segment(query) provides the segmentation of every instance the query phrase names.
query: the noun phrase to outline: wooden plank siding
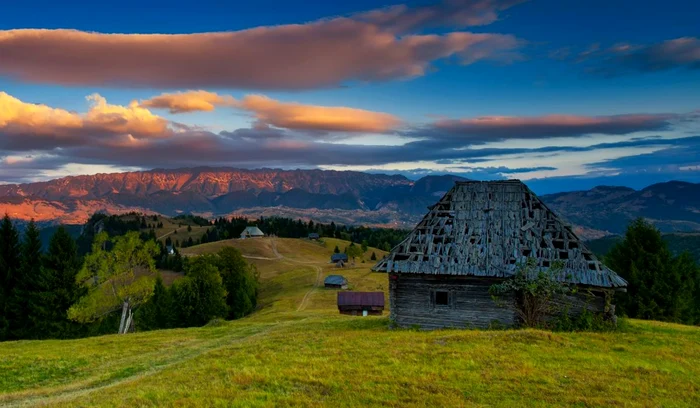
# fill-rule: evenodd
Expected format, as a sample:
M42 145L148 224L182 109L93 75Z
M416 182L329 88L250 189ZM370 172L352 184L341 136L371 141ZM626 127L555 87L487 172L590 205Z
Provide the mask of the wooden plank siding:
M408 327L416 325L423 329L431 329L448 327L461 328L488 328L495 321L504 326L511 326L515 324L516 318L514 311L506 307L502 307L493 300L488 291L493 281L484 279L461 277L447 277L443 278L432 275L395 274L390 276L390 302L391 306L390 317L398 325L402 327ZM449 295L449 306L435 305L434 294L438 291L447 291ZM503 304L512 303L512 299L503 299Z
M480 278L453 276L439 276L428 274L398 274L389 275L389 298L391 306L390 317L393 322L401 327L417 326L423 329L452 328L488 328L496 323L509 328L518 324L518 318L512 306L514 300L512 296L500 298L497 303L489 293L490 286L503 280L494 278ZM595 313L606 312L605 291L597 291L580 290L576 293L568 295L554 302L560 306L560 310L567 311L573 319L587 309ZM435 293L440 291L449 293L449 305L436 305Z

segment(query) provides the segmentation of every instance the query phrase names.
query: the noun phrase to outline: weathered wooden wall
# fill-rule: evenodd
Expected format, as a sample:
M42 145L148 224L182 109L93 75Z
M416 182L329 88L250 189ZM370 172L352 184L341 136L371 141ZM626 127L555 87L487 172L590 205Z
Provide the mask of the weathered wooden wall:
M391 312L390 317L399 327L408 327L416 325L423 329L430 329L451 327L458 328L487 328L497 321L501 326L515 326L518 322L517 315L510 306L514 301L513 297L501 297L497 303L489 293L490 286L502 280L498 279L409 274L391 274L389 280ZM605 293L598 291L590 292L581 288L577 293L565 296L557 301L561 310L566 310L573 319L587 309L594 313L606 313ZM450 293L450 306L434 305L433 293L437 291L446 291Z
M402 328L417 325L424 329L431 329L448 327L463 328L487 328L495 321L502 325L511 326L515 324L516 318L514 311L506 307L502 307L493 300L488 291L494 280L465 277L406 274L397 274L390 277L390 289L391 319ZM431 296L434 291L448 291L451 295L451 306L434 306ZM502 299L504 305L510 303L513 299Z

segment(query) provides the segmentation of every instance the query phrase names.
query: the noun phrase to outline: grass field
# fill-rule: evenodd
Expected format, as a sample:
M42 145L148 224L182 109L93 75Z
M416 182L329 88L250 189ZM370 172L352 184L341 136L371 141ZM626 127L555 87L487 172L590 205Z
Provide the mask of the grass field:
M259 270L262 283L259 311L246 318L200 328L168 330L66 341L24 341L0 343L0 406L241 406L245 407L302 406L354 407L359 406L541 406L700 407L700 328L654 322L631 320L624 331L613 333L556 333L534 330L481 331L475 330L441 330L429 332L389 328L387 317L354 317L338 315L335 305L335 291L320 287L323 277L334 272L345 275L354 290L386 290L386 275L370 272L370 261L339 270L327 262L336 243L342 249L347 243L328 240L325 245L305 240L281 239L253 239L224 241L186 249L191 254L215 251L223 245L237 246Z
M158 240L164 243L169 236L174 244L176 240L182 243L186 241L191 237L195 241L201 238L211 226L199 226L192 221L187 219L174 219L158 215L155 215L155 221L152 216L146 216L146 223L155 227L158 223L162 223L162 228L153 228ZM120 218L127 220L134 218L134 216L127 215ZM140 230L143 232L149 232L148 228Z

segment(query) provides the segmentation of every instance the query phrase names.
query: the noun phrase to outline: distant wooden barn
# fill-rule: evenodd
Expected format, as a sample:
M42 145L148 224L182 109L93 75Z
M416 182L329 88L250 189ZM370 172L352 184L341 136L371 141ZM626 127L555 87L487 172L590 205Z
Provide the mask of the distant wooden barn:
M249 226L240 234L240 238L242 239L251 238L258 238L263 237L266 235L256 226Z
M434 205L411 233L372 269L389 273L391 319L400 326L418 325L423 328L458 327L487 327L495 321L508 326L519 323L514 310L496 303L489 294L490 286L514 275L518 264L527 262L528 258L534 258L538 270L546 270L556 261L564 262L564 269L556 279L577 285L581 290L566 297L569 313L576 316L586 309L613 317L612 292L625 289L627 282L602 264L567 225L562 222L531 190L519 180L486 182L471 181L459 182ZM515 299L503 299L507 302Z
M347 263L348 261L348 255L344 253L335 253L331 255L331 262L336 264L340 262Z
M348 285L347 279L340 275L330 275L325 278L324 283L324 287L328 288L339 289L347 289Z
M345 292L338 292L337 301L338 309L341 314L358 315L366 316L367 315L382 315L385 305L384 292L357 292L347 291Z
M308 235L308 239L313 240L318 240L320 239L320 235L317 233L309 233Z

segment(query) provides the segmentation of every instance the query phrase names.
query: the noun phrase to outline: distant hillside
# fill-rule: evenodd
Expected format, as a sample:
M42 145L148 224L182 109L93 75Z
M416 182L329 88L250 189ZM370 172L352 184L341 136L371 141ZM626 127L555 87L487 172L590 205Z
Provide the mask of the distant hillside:
M670 250L676 255L686 251L690 253L696 261L700 264L700 234L694 233L675 233L671 234L664 234L663 238L668 244ZM615 235L592 240L585 242L589 249L599 256L605 256L611 250L614 245L622 240L622 237Z
M672 181L671 182L655 184L638 191L627 187L619 187L599 186L587 191L570 192L546 195L541 197L552 210L563 216L573 224L613 234L622 234L631 220L640 217L647 218L663 232L687 232L700 231L700 184Z

